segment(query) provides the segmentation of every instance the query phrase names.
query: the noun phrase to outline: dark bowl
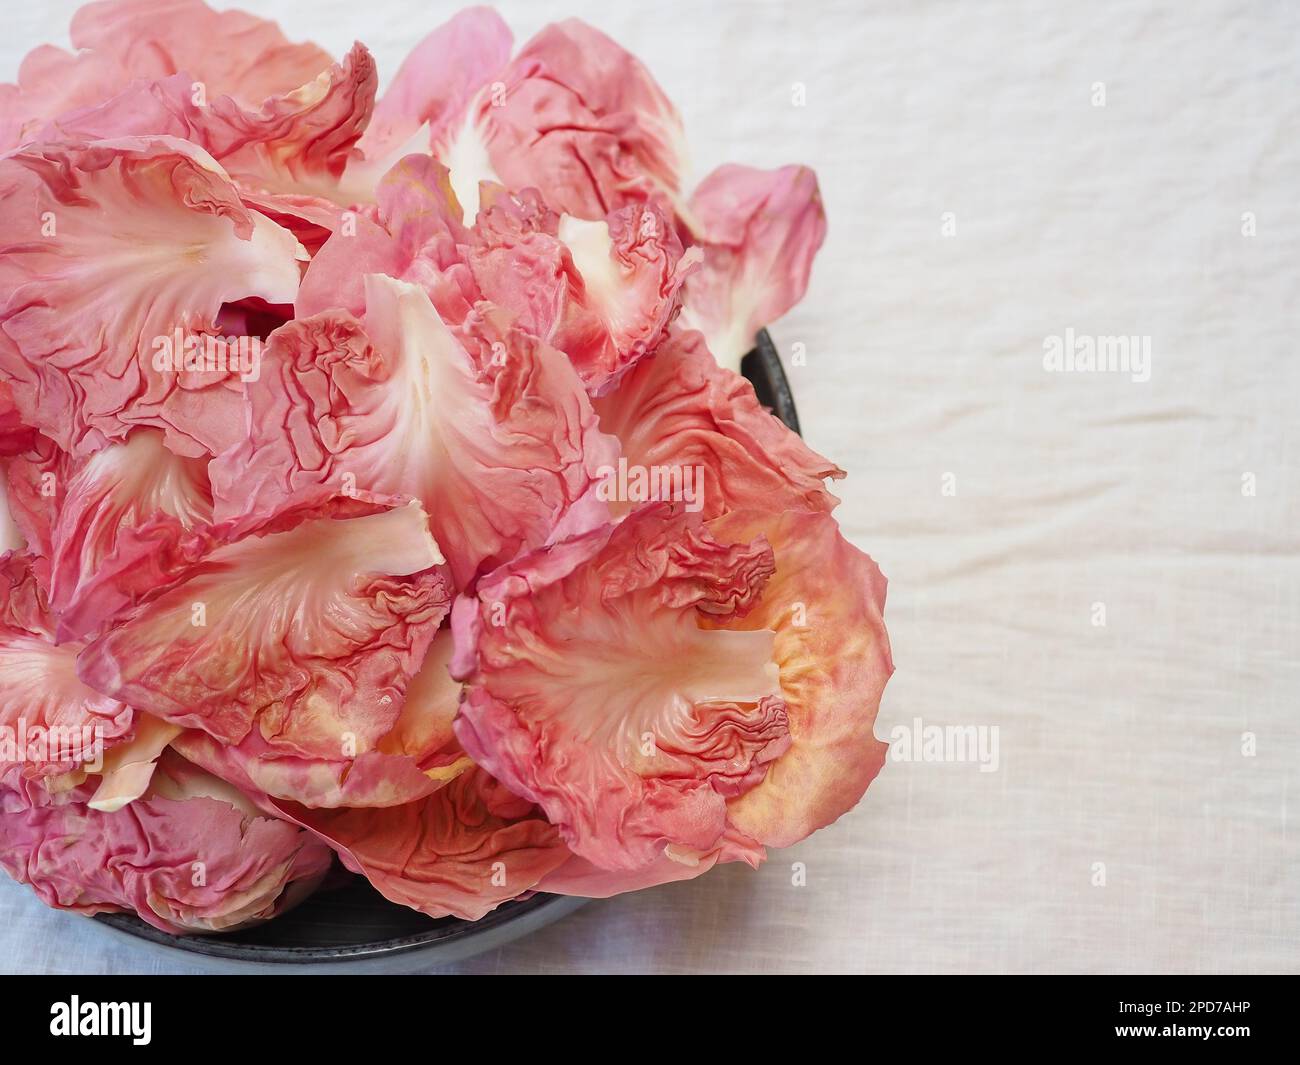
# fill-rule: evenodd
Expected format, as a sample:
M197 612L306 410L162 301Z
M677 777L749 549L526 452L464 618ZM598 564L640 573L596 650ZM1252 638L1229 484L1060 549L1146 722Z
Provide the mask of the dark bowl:
M295 909L265 924L222 935L173 936L153 928L132 914L101 914L95 919L105 926L165 951L170 958L219 968L306 965L323 972L339 967L351 973L367 969L392 972L458 961L517 939L573 911L587 900L544 894L505 904L478 921L469 922L453 918L435 919L385 899L364 878L336 870L329 882ZM770 335L764 329L758 333L756 347L742 361L742 373L752 383L759 400L796 433L800 429L790 388Z

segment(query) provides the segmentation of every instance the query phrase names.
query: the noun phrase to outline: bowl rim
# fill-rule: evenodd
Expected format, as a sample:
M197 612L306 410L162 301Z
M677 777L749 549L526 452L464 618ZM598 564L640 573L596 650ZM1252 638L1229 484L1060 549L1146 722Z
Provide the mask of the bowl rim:
M755 382L751 381L759 392L761 400L766 400L777 418L796 434L802 436L801 427L788 377L784 369L775 342L765 327L756 333L755 346L742 360L741 372L748 380L750 375L745 373L746 366L758 365L761 369L768 394L764 395Z
M510 900L475 922L444 917L426 931L353 945L291 946L232 941L219 934L177 936L161 930L128 913L102 913L93 918L101 926L177 961L183 956L229 964L273 966L348 964L386 960L416 953L440 953L439 961L459 960L509 942L561 918L591 900L541 893L522 900Z

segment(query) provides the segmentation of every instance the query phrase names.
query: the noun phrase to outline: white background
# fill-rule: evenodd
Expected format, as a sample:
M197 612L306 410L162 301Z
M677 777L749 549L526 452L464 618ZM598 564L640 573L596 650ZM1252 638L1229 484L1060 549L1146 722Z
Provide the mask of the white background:
M887 615L897 664L876 729L883 739L900 723L998 725L1001 768L891 762L852 814L754 872L732 866L698 880L597 904L519 943L460 966L462 971L1297 972L1300 962L1300 760L1300 440L1300 9L1293 2L1135 3L689 2L618 3L498 4L521 41L551 18L580 14L640 54L684 113L698 177L722 161L815 166L831 223L806 302L773 329L781 349L806 344L807 365L790 372L809 441L850 471L839 515L849 536L878 560L891 580ZM82 918L48 912L22 888L0 883L0 967L20 971L180 971L101 935ZM422 0L250 0L245 5L337 54L360 38L390 76L406 49L455 8ZM1151 336L1152 380L1045 373L1043 338L1065 332ZM24 51L44 40L64 44L72 3L7 4L0 77L12 80ZM791 886L791 863L806 863L807 886ZM1242 236L1242 213L1254 213L1258 235ZM956 214L956 235L940 235L943 213ZM792 106L793 83L806 85L807 106ZM1242 733L1256 735L1256 756L1242 756ZM1105 83L1105 107L1093 107L1094 82ZM1093 603L1105 603L1106 626L1094 626Z

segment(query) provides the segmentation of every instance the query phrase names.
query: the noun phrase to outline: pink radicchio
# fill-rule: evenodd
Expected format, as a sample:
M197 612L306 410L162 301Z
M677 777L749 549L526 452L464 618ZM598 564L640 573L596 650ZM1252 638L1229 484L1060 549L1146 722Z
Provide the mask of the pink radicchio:
M681 485L688 484L684 473L689 470L693 496L687 503L709 518L737 509L801 509L830 511L839 501L825 489L824 479L844 477L844 471L817 454L757 401L752 385L733 371L717 366L698 331L676 331L651 358L639 363L614 391L594 401L601 428L619 438L624 469L681 471ZM618 500L626 507L647 497Z
M472 765L454 737L452 723L458 707L460 688L446 672L452 649L450 631L443 629L434 638L419 670L408 684L397 720L370 748L355 753L341 746L331 756L289 750L254 729L237 744L227 744L199 729L188 730L174 739L172 746L191 761L238 785L245 792L303 804L303 808L353 808L390 807L416 802L444 786Z
M438 567L442 560L418 503L354 518L311 517L283 531L248 536L214 549L164 592L144 602L81 652L77 668L85 682L179 727L201 729L229 746L259 735L274 754L331 761L372 750L399 720L407 681L413 676L448 605L448 586Z
M174 451L192 456L221 449L238 427L241 402L240 370L231 370L225 346L219 363L186 359L186 352L207 352L223 304L254 295L271 304L293 303L299 279L298 261L306 255L291 233L243 205L224 171L200 149L174 138L128 138L122 140L27 148L0 159L0 222L5 232L0 251L0 280L5 294L0 323L8 343L0 343L0 379L7 379L20 415L68 451L84 454L124 437L135 424L160 428Z
M551 208L583 219L596 220L625 205L654 199L667 203L675 198L684 166L684 137L678 112L639 60L605 35L577 19L549 25L523 46L502 79L504 85L499 101L489 101L484 111L489 155L499 180L511 188L539 187Z
M0 727L0 779L16 774L60 790L83 779L87 769L98 773L105 748L131 735L135 716L130 706L85 684L76 673L80 643L55 643L55 621L33 571L31 556L12 552L0 557Z
M359 317L365 313L365 277L370 274L382 274L424 287L440 317L452 324L463 323L473 305L483 297L465 261L465 248L471 236L462 225L446 167L426 155L406 155L380 179L375 192L377 204L373 212L359 212L334 231L312 259L301 284L295 310L300 319L328 310L344 309Z
M35 141L80 141L139 136L170 136L190 141L222 162L245 191L245 202L285 226L311 247L340 224L342 210L352 199L339 185L373 109L377 79L373 57L358 43L339 64L315 45L291 45L273 24L239 12L214 12L198 0L116 0L87 6L75 16L71 34L80 51L74 55L46 46L33 52L23 64L18 85L0 86L0 144L11 147Z
M681 119L642 64L601 33L575 20L545 27L512 58L510 29L488 8L462 11L418 44L381 97L373 56L359 43L337 62L314 44L291 44L273 23L192 0L102 0L74 17L71 52L39 48L0 94L0 555L0 865L55 907L133 911L167 931L221 931L272 918L314 888L334 852L389 899L431 915L472 920L536 890L597 897L693 878L724 862L758 863L852 808L884 761L872 727L891 666L880 571L838 533L826 480L844 475L771 416L736 371L755 334L801 298L826 227L812 171L721 166L685 201ZM90 730L90 753L3 743L12 730Z
M741 358L753 347L755 334L790 310L805 295L813 259L826 234L825 214L815 175L807 167L789 166L771 172L728 163L707 176L691 196L687 215L704 250L704 263L687 282L683 301L682 324L701 331L720 366L739 371Z
M684 253L667 217L650 205L629 205L595 222L549 212L535 194L525 192L516 199L491 189L476 227L469 263L483 295L513 313L522 327L568 354L590 392L597 395L607 392L636 362L657 348L680 307L680 288L697 261L699 252Z
M334 848L348 868L365 876L385 898L435 917L453 916L473 921L531 889L571 857L556 831L530 802L518 798L479 768L471 768L422 801L383 811L363 809L311 810L280 803L282 815L312 830Z
M343 196L337 185L371 113L377 77L374 61L367 50L358 43L339 64L333 64L291 92L270 97L257 108L250 110L227 94L207 98L207 88L184 72L154 81L137 81L101 103L62 114L37 132L37 141L113 139L128 136L167 136L187 140L208 152L243 187L253 204L318 219L332 219Z
M32 447L35 442L35 431L23 423L10 386L4 381L0 379L0 457L18 454Z
M252 107L260 104L268 97L292 91L310 80L331 62L329 55L313 43L291 44L276 24L240 11L214 11L200 0L101 0L81 8L72 20L71 37L73 47L112 57L133 79L155 78L181 72L190 73L214 94L230 94Z
M322 878L330 863L329 849L299 828L262 815L238 792L173 755L165 757L146 796L113 813L88 807L89 784L59 798L0 784L0 866L18 882L28 883L48 906L85 913L134 912L154 927L173 934L221 932L266 921L306 896Z
M873 727L883 690L894 668L883 617L887 582L872 559L845 541L830 514L810 512L732 512L709 523L709 532L722 543L745 544L760 536L772 545L777 565L758 603L746 616L720 623L729 631L774 633L774 651L791 744L753 789L729 799L728 820L739 830L765 846L788 847L852 809L883 765L888 745L874 738Z
M172 523L180 533L212 522L211 494L204 461L172 454L163 444L162 434L152 430L137 430L121 443L112 444L85 458L41 463L22 457L8 461L11 476L22 478L30 494L56 500L50 508L52 523L44 539L49 568L48 590L52 609L61 617L60 636L84 637L73 622L91 590L102 580L104 564L112 558L119 567L148 565L157 544L138 534L141 528L160 521Z
M378 181L403 155L432 152L447 166L455 165L461 180L457 190L472 222L480 176L492 173L473 121L481 103L491 103L497 82L509 59L513 39L509 28L493 9L471 6L426 36L402 63L389 87L375 106L373 118L358 145L359 158L352 160L344 184L356 200L363 201Z
M10 148L31 138L44 124L70 112L100 104L137 82L156 81L184 72L192 89L210 98L230 94L247 107L257 108L269 97L287 94L309 82L332 63L329 55L313 44L290 44L275 24L238 11L215 12L199 0L102 0L82 7L73 17L71 29L72 53L45 44L28 55L21 66L17 85L0 86L2 148Z
M582 385L562 355L516 329L477 313L458 331L443 321L422 288L381 275L367 276L365 326L346 313L330 312L288 324L271 338L261 379L250 387L248 438L211 464L218 518L342 494L398 494L422 500L458 586L466 586L485 562L500 563L520 550L542 545L561 524L595 524L605 511L594 495L595 471L614 456L614 442L600 433Z
M773 568L772 551L762 539L725 548L706 533L693 515L674 516L668 506L653 505L609 526L517 559L480 582L475 597L458 599L452 616L457 645L451 672L468 684L455 729L469 755L513 791L539 804L576 854L606 869L636 869L654 863L667 846L687 852L706 852L718 846L728 829L726 800L753 788L790 742L769 631L731 632L702 624L707 619L740 616L752 608Z
M408 151L429 151L450 169L453 187L468 224L477 216L481 181L500 182L513 189L537 188L552 209L592 221L630 203L674 203L683 166L683 136L679 114L640 62L609 38L576 19L543 28L507 65L511 35L494 11L474 7L461 13L418 45L376 107L374 123L358 146L366 159L349 170L361 188Z
M26 545L26 541L18 527L14 519L8 499L8 493L4 480L0 476L0 554L20 550Z
M571 855L537 884L537 890L551 893L591 898L607 898L615 895L695 878L724 863L741 861L756 869L766 857L766 849L729 826L720 841L710 849L701 852L670 844L650 864L634 869L605 869L576 854Z

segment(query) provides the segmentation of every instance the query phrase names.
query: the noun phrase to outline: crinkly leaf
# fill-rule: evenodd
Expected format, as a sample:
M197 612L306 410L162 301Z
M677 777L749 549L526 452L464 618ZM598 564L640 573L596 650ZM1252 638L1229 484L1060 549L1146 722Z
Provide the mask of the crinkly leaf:
M340 519L369 515L404 501L394 498L362 497L313 500L310 505L285 505L267 513L251 513L235 521L196 524L160 509L138 523L119 527L112 551L99 560L92 575L78 584L77 593L64 607L59 617L59 639L80 638L97 634L135 607L182 582L218 549L254 533L262 536L291 529L307 519Z
M102 768L96 775L97 783L95 793L88 799L88 805L96 811L115 812L144 795L151 783L160 758L182 730L148 714L136 713L133 733L130 739L117 744L104 756Z
M844 539L831 515L817 512L735 513L709 523L710 532L724 543L744 544L761 535L772 544L777 568L756 608L743 618L725 623L730 632L775 632L774 648L789 725L790 746L755 788L730 800L728 816L737 829L763 844L778 847L791 845L853 808L884 763L887 746L872 733L882 693L893 668L883 614L887 582L874 562Z
M624 452L620 467L606 472L606 495L625 506L653 498L681 498L689 509L702 512L707 519L737 509L830 510L839 502L826 490L824 479L844 477L844 471L816 453L759 403L749 382L733 371L718 366L697 331L675 331L651 358L640 361L614 391L593 401L602 429L617 436ZM678 494L663 497L660 483L666 484Z
M428 156L408 155L399 160L377 185L375 218L359 211L337 228L314 256L303 279L296 305L297 317L308 317L327 310L343 309L361 318L365 311L365 279L368 274L383 274L424 287L440 317L449 324L463 324L473 304L483 298L464 260L463 246L471 239L459 220L459 213L446 168Z
M89 807L90 783L60 801L31 802L31 791L0 786L0 865L14 880L29 884L48 906L85 913L134 912L154 927L170 933L226 931L267 920L309 893L329 867L329 849L296 826L258 814L241 795L177 758L165 756L145 797L111 813Z
M80 675L90 685L178 726L202 729L226 744L237 744L256 731L272 748L307 758L335 759L373 749L398 721L407 681L415 672L448 605L446 578L432 568L443 562L422 509L415 503L357 518L311 518L283 531L250 536L217 548L186 572L181 581L142 605L85 649L78 663Z
M670 845L650 864L634 870L616 870L604 869L577 855L573 855L539 882L536 890L559 894L591 898L605 898L624 893L695 878L709 871L720 863L743 861L756 869L766 856L763 848L730 828L718 845L702 853Z
M808 167L790 166L768 171L728 163L712 172L697 188L690 201L687 214L704 250L703 266L688 279L683 300L682 324L701 331L719 364L738 373L742 356L752 349L757 331L775 321L799 302L807 288L813 259L826 234L826 219L815 175Z
M530 191L513 198L499 192L490 199L476 226L468 261L483 296L513 313L522 327L566 353L593 395L609 390L632 365L659 345L680 305L680 289L699 253L683 255L681 245L666 217L651 205L631 205L595 222L553 213Z
M33 139L42 128L59 115L96 106L121 90L131 78L114 57L96 53L73 54L51 45L42 45L28 54L20 65L17 83L0 84L0 149L7 151Z
M538 188L551 208L588 220L600 220L619 207L652 199L668 205L675 199L683 163L683 136L679 114L641 63L609 38L580 21L570 20L543 28L509 64L510 33L498 16L486 8L475 8L461 13L418 45L376 107L373 125L359 144L365 159L350 166L344 182L360 200L365 188L405 153L429 151L451 171L451 183L468 225L477 217L481 182L501 182L511 189Z
M348 202L336 187L369 120L378 80L374 60L363 46L357 43L340 64L335 64L291 92L267 99L258 112L247 113L229 98L219 98L210 105L214 115L207 133L217 141L217 156L230 173L245 184L284 194L315 194Z
M55 613L75 615L88 591L100 577L105 560L115 557L118 565L148 565L156 544L129 534L161 516L174 519L179 532L211 523L213 506L204 461L175 455L163 445L161 433L140 429L122 443L112 444L84 459L66 464L56 516L50 535L50 601ZM60 636L81 636L86 634L73 626L61 626Z
M476 205L478 180L493 176L472 122L476 102L485 96L490 104L492 87L510 58L512 34L497 12L487 7L471 7L460 12L423 39L405 59L374 110L374 116L358 146L361 156L350 164L344 184L360 202L371 198L367 193L398 160L412 152L428 153L433 147L446 165L455 164L459 192L465 192L463 202Z
M266 98L289 92L311 80L333 62L328 53L311 43L293 44L286 39L277 24L237 10L215 11L200 0L101 0L81 7L72 19L71 36L73 47L114 58L132 79L161 77L186 71L205 86L210 95L229 94L251 105L260 105Z
M668 507L652 505L620 522L521 557L480 581L475 598L459 598L452 613L457 649L451 672L469 685L455 729L469 755L513 791L539 804L578 855L605 869L637 869L653 863L669 845L700 853L715 848L727 830L726 800L752 788L789 742L769 631L729 632L704 626L705 618L729 618L750 610L773 566L771 551L763 540L728 547L715 542L692 515L673 515Z
M71 112L100 105L138 82L155 82L184 72L186 96L205 104L227 93L248 108L258 108L270 97L286 95L310 82L333 63L330 55L312 44L290 44L275 24L238 11L215 12L199 0L108 0L83 6L73 17L71 31L74 53L45 44L29 54L21 65L17 85L0 85L0 148L9 149L31 138L47 123Z
M524 45L502 78L504 86L497 98L481 102L476 127L498 179L512 190L535 186L553 209L587 220L599 220L626 204L655 199L670 201L676 194L684 164L683 133L678 112L643 65L616 42L577 19L547 26Z
M389 807L417 801L448 783L472 765L454 737L452 725L459 701L460 685L452 681L446 669L453 648L449 631L441 630L433 641L418 673L408 684L397 722L371 748L352 755L341 747L333 757L307 757L267 740L255 729L235 745L227 745L198 729L185 732L172 744L184 757L249 792L298 803L310 808Z
M558 833L532 805L513 796L479 768L471 768L421 802L384 810L357 809L311 810L283 805L285 815L311 829L335 848L348 868L365 876L386 899L435 917L453 916L475 921L501 904L535 887L542 878L570 857Z
M126 703L91 688L76 675L79 643L55 644L54 621L27 554L0 555L0 776L15 768L22 777L47 780L91 766L97 769L105 747L128 735L133 727L133 711Z
M33 139L41 141L90 141L130 136L171 137L187 141L221 162L238 185L242 202L292 233L308 251L314 251L343 221L348 201L338 182L372 106L377 73L371 55L357 44L341 64L335 64L293 91L268 98L259 109L251 109L228 95L198 98L194 80L184 72L151 81L135 81L104 101L65 112L37 129Z
M189 143L169 138L128 138L123 140L28 148L0 159L0 219L7 239L0 249L0 283L5 294L0 326L10 343L0 344L0 378L7 379L23 420L51 436L63 449L84 455L122 437L135 425L158 427L177 454L199 455L222 448L238 433L245 359L210 341L222 305L253 296L272 304L293 303L303 250L289 232L243 205L220 165Z
M187 140L212 155L243 188L257 197L323 197L325 202L344 199L337 185L372 110L377 79L374 60L360 43L340 63L332 65L293 91L271 97L253 110L228 95L200 97L189 74L179 73L154 81L137 81L95 106L68 111L41 128L37 139L87 141L127 137L166 136ZM303 210L291 200L280 202L283 209Z
M241 513L273 511L285 503L364 493L420 498L459 587L466 585L485 562L498 562L545 541L574 509L590 508L595 519L603 515L591 492L595 468L610 461L614 441L595 430L595 418L580 382L562 355L523 333L476 314L461 331L453 331L438 314L422 288L380 275L367 276L365 328L349 315L333 312L291 322L271 337L260 378L249 386L251 414L247 439L213 462L210 469L219 519Z
M38 556L32 565L58 619L57 640L83 639L144 596L170 583L176 573L210 549L213 537L211 496L204 461L175 455L163 445L161 433L136 429L127 440L81 458L69 456L43 436L30 452L0 460L16 502L20 523Z

